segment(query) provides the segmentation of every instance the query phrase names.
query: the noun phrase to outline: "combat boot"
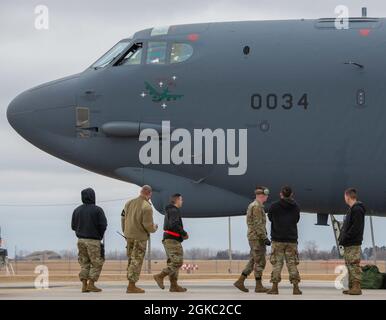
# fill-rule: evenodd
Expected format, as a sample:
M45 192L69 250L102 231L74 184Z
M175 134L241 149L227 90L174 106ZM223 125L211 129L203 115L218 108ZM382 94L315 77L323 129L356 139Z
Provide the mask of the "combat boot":
M161 289L165 289L164 283L164 279L168 274L166 272L162 271L162 272L153 276L154 279L158 285Z
M88 289L88 286L87 279L83 279L82 282L82 288L81 292L83 293L90 292Z
M187 289L180 286L178 284L176 279L170 279L171 285L169 291L172 292L186 292L187 290Z
M302 295L302 292L299 288L298 282L293 282L293 295Z
M145 293L145 290L144 290L140 288L136 287L135 282L133 282L129 281L129 285L128 285L126 293L136 293L134 294L141 293Z
M279 294L278 288L278 284L277 282L273 282L272 284L272 288L266 292L268 293L266 294L277 295Z
M361 285L359 281L353 281L353 284L351 289L349 289L348 294L351 295L361 295L362 293L361 289Z
M269 290L262 285L262 280L260 279L256 279L256 283L255 290L256 293L265 293Z
M245 275L241 274L239 278L233 285L240 290L244 292L249 292L249 289L245 287L244 283L247 277Z
M90 292L100 292L103 290L99 288L98 289L95 285L95 282L93 280L89 280L88 287L87 285L87 290Z

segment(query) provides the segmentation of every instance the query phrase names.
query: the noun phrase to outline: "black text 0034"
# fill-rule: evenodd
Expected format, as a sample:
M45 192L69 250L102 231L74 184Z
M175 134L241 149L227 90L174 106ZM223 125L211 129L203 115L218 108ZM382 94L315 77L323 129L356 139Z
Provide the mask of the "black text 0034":
M259 110L263 108L266 108L270 110L274 110L280 107L285 110L290 110L296 107L300 107L307 111L309 104L308 93L301 94L303 95L296 96L290 93L280 94L279 95L274 93L264 95L257 93L251 96L251 107L256 110Z

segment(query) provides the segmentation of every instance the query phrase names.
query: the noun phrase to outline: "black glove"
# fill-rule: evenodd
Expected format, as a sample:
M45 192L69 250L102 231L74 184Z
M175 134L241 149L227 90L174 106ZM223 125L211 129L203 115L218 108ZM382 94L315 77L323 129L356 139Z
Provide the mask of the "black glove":
M271 245L271 242L267 237L264 241L264 245L269 246Z

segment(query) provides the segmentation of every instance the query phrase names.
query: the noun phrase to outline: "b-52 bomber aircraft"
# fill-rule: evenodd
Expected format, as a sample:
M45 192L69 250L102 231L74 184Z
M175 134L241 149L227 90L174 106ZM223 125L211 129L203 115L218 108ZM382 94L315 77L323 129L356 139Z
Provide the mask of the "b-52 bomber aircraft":
M273 200L283 184L291 184L303 211L318 214L319 223L326 225L328 214L343 214L346 209L343 198L345 188L353 186L359 189L361 198L374 215L386 216L386 75L386 20L382 18L359 17L347 19L348 28L338 29L335 18L308 20L227 22L169 26L138 31L133 37L122 40L92 65L81 73L41 85L21 93L9 105L7 115L10 124L24 138L42 150L75 165L106 176L140 185L149 184L154 188L153 204L160 212L172 193L179 192L186 196L182 214L186 217L214 217L243 215L257 184L271 188Z

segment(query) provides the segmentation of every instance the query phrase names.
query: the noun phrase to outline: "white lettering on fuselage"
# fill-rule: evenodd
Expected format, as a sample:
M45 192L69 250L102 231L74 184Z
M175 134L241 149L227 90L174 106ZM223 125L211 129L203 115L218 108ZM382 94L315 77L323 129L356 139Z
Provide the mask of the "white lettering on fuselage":
M209 129L193 129L193 137L189 130L182 128L174 129L171 133L170 121L163 121L161 135L157 130L150 128L145 129L140 132L139 141L146 142L141 148L139 154L139 160L143 165L156 164L194 165L207 164L218 164L223 165L227 164L232 166L228 168L228 175L242 175L246 173L247 169L247 129L226 129L217 129L213 130ZM238 132L238 141L237 138L237 130ZM175 143L172 148L173 141Z

